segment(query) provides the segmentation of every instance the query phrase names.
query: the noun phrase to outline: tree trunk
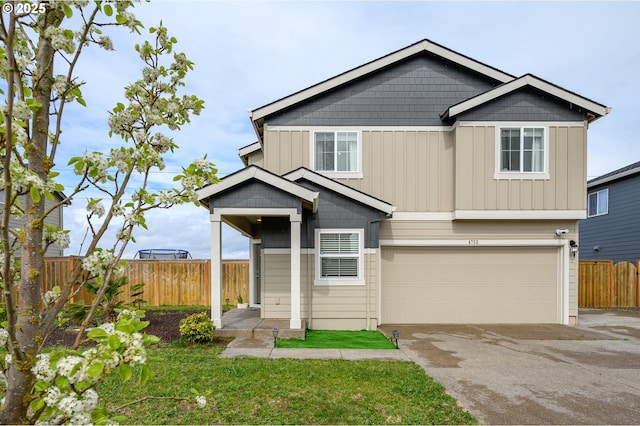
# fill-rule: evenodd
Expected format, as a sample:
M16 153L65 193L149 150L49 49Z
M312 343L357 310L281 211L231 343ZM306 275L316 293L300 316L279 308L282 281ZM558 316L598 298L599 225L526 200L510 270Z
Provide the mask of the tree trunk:
M24 238L21 250L22 269L20 286L18 290L16 329L16 340L13 344L13 362L9 364L7 371L7 389L3 411L0 415L0 424L20 424L30 422L27 417L31 393L35 379L31 369L35 363L41 341L41 305L43 254L43 221L45 199L43 194L38 202L34 202L30 196L26 196ZM34 113L30 145L28 149L28 168L46 182L51 165L47 156L50 102L53 79L53 64L54 50L51 44L51 40L44 37L44 29L49 25L59 25L61 21L60 12L50 10L39 16L38 23L40 34L36 55L38 75L33 77L33 96L42 107Z

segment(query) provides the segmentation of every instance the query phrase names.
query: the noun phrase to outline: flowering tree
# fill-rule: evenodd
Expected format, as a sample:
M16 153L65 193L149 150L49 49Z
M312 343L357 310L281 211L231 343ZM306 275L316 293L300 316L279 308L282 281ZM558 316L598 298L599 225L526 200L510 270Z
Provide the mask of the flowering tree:
M82 334L99 304L109 281L124 266L120 259L137 226L145 228L145 211L196 201L195 189L216 181L216 170L206 157L186 166L174 180L178 187L164 191L152 191L149 187L150 171L164 168L163 156L178 148L174 141L161 132L178 130L203 108L203 101L194 96L179 93L186 75L194 66L183 53L174 52L175 39L161 26L149 29L152 40L135 46L143 63L142 78L125 88L125 101L115 106L109 115L109 136L121 139L122 145L105 152L83 152L69 161L77 178L77 185L65 188L56 181L56 152L62 142L63 112L70 103L86 106L75 70L84 50L93 44L112 51L112 42L103 32L117 25L139 33L143 25L131 14L132 1L111 2L78 0L51 0L47 2L0 3L3 12L0 19L0 91L5 97L0 126L1 191L4 197L2 209L0 279L8 318L0 330L0 343L6 348L6 356L0 363L6 386L0 419L1 424L36 422L39 418L48 422L84 422L88 413L100 417L95 390L104 373L115 368L126 377L132 364L143 362L143 358L127 358L125 352L141 347L139 332L143 327L133 323L140 319L134 314L127 314L116 322L91 331L89 336L98 341L96 348L82 353L40 354L47 337L55 327L61 310L87 278L95 280L101 287L72 349L80 346ZM88 198L87 219L91 238L67 283L44 294L42 290L43 255L51 243L65 248L69 244L68 231L43 224L45 219L57 208L89 189L101 194L99 198ZM100 247L100 240L116 227L116 243L109 247ZM65 199L51 206L44 204L63 190L68 194ZM18 229L10 227L10 217L20 219L24 225Z

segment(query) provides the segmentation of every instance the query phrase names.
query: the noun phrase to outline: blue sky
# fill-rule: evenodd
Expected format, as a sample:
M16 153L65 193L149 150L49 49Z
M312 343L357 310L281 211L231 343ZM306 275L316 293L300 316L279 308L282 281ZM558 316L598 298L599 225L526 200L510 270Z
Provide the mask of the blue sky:
M221 177L243 167L235 150L256 140L247 112L425 38L513 75L532 74L612 108L612 113L589 126L588 174L591 178L640 160L640 141L633 125L640 120L640 95L640 26L636 23L640 12L640 2L567 2L303 1L179 1L164 0L138 4L134 13L148 28L162 22L178 40L176 50L185 52L195 64L195 70L188 76L185 91L205 100L206 109L173 137L181 149L168 161L166 171L152 175L155 188L165 187L184 164L205 154L217 165ZM123 99L123 87L138 78L141 64L132 47L143 40L121 29L111 34L116 51L88 50L79 68L80 78L88 83L82 89L89 108L73 108L68 111L62 149L57 162L62 173L67 175L66 160L87 150L101 150L120 141L108 139L107 111ZM210 248L208 211L191 205L155 212L147 217L148 231L140 230L125 257L131 258L138 249L171 248L189 250L194 258L208 258ZM81 198L65 210L65 227L71 230L72 244L66 255L78 254L85 230L85 202ZM227 228L223 236L224 258L247 258L248 241ZM63 184L71 185L73 180L63 177Z

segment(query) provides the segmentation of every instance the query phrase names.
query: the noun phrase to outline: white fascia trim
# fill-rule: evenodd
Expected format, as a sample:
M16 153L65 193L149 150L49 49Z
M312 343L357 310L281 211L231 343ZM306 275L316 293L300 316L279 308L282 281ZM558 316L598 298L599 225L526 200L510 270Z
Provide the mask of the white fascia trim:
M260 142L256 142L252 144L244 147L237 150L237 154L240 158L241 157L248 155L256 151L258 151L262 149L262 144L261 146Z
M586 219L587 210L455 210L453 213L454 220L575 220Z
M627 176L634 175L640 173L640 168L634 168L608 177L594 182L587 184L587 188L591 188L597 186L613 181L623 178Z
M514 240L504 239L497 240L493 239L475 239L453 240L444 240L380 240L380 246L395 247L535 247L560 247L564 245L568 245L568 241L561 239L523 239L525 240L512 239Z
M209 185L196 191L198 195L198 200L202 200L224 191L253 178L280 189L311 203L315 206L317 202L318 194L292 182L253 166L250 166L240 171L224 178L218 183Z
M388 220L393 222L400 221L451 221L455 218L452 212L394 212L393 217Z
M210 222L217 222L222 221L222 216L262 216L260 217L269 216L289 216L290 221L298 222L302 221L302 215L297 212L297 209L293 208L218 208L210 216Z
M571 103L579 106L601 116L606 116L611 109L580 96L560 88L537 78L531 75L526 75L504 84L482 94L453 106L448 109L448 116L452 117L491 101L497 98L526 86L530 86L538 89Z
M389 204L334 181L331 179L321 175L316 172L312 172L308 169L300 168L283 176L284 178L294 182L299 179L305 179L352 199L388 214L390 214L395 210L395 206Z
M533 127L537 126L542 127L581 127L583 128L587 126L586 120L584 121L569 121L565 122L553 121L479 121L464 121L456 122L452 127L456 128L461 127Z
M436 132L451 131L455 128L456 124L452 125L446 126L373 126L360 126L356 127L352 126L313 126L291 125L273 125L269 126L269 130L282 131L307 131L311 132L316 131L343 131L356 130L364 132L369 131L429 131Z
M334 77L296 93L254 110L249 113L252 121L257 120L280 110L349 82L418 53L427 51L502 82L512 81L514 77L460 54L426 40L419 42Z

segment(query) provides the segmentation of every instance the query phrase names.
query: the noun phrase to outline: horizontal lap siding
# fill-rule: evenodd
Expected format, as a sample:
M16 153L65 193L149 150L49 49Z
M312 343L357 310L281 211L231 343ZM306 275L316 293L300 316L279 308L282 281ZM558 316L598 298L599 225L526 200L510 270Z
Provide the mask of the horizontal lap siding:
M342 286L336 285L330 286L314 285L312 309L313 315L312 328L321 328L325 329L338 328L363 329L374 328L377 323L377 285L378 263L378 251L374 253L364 255L364 263L365 285L353 286Z
M303 319L308 319L310 308L312 313L311 328L345 328L362 329L367 328L367 318L369 318L369 328L374 327L377 322L377 290L378 252L364 255L365 262L364 269L366 285L358 286L330 286L314 285L315 269L315 254L302 254L301 259L301 315ZM291 307L290 290L290 254L276 254L265 252L263 256L264 271L263 276L263 304L262 309L264 318L290 318ZM310 307L307 296L310 288L312 293L312 303ZM367 308L367 299L369 304Z
M290 318L290 305L291 301L290 296L290 255L286 254L268 254L264 253L262 261L264 266L264 272L262 278L264 303L262 309L263 318Z

